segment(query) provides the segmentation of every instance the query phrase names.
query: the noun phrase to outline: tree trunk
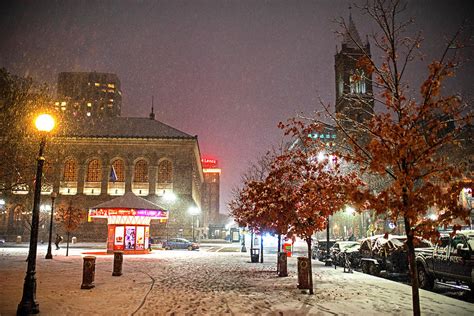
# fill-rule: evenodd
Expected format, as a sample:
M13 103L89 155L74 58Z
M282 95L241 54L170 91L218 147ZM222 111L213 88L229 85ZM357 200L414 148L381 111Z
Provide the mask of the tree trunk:
M67 245L66 252L66 256L68 256L69 244L69 240L70 232L67 232Z
M277 258L277 274L279 274L280 270L280 264L279 257L281 250L281 234L278 234L278 241Z
M263 263L264 262L263 255L263 233L261 234L260 245L260 263Z
M404 216L405 230L407 237L407 251L409 268L411 281L412 293L413 315L417 316L421 315L420 305L420 301L418 283L418 279L416 263L413 239L414 239L413 231L411 229L410 223L408 218Z
M312 295L314 294L313 287L312 268L312 260L311 253L312 251L311 246L312 242L311 237L307 237L306 239L308 250L308 256L309 264L308 268L309 278L309 294Z
M254 233L252 230L251 237L251 246L250 244L251 248L250 255L252 259L252 253L254 246Z

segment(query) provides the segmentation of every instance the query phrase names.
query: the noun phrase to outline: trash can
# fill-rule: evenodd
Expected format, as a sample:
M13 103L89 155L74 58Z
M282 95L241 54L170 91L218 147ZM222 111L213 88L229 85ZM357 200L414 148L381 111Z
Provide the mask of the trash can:
M83 278L82 282L81 289L90 289L95 287L94 283L95 275L95 265L96 257L94 256L85 256L83 259Z
M278 256L278 267L279 277L284 277L288 276L287 267L287 256L284 252L280 252Z
M296 286L300 289L309 289L309 266L310 262L308 258L306 257L297 257L297 261L298 279L298 286Z
M72 237L71 242L72 244L76 244L77 242L77 237Z
M251 251L251 262L254 263L258 263L259 261L259 249L257 248L252 248Z
M16 243L18 243L18 244L22 242L22 237L21 236L17 236L16 239Z

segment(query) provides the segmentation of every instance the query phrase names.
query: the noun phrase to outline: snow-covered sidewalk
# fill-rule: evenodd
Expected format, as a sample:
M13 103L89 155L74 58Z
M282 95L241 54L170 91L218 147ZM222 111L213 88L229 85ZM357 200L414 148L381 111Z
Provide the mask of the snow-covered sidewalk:
M64 249L60 250L53 260L44 260L44 249L40 248L37 261L37 298L43 315L100 315L197 314L226 314L341 315L411 315L411 290L409 286L359 273L343 273L342 269L327 268L317 261L313 261L315 295L308 295L297 289L296 258L289 258L289 277L279 278L276 274L276 255L266 255L264 264L249 263L249 254L196 251L156 251L148 255L124 255L123 276L112 277L113 255L98 255L96 261L95 288L81 291L82 273L82 258L80 249L71 249L69 258L64 256ZM0 315L14 315L21 296L26 267L26 248L0 248ZM421 290L421 306L423 315L474 315L474 304Z

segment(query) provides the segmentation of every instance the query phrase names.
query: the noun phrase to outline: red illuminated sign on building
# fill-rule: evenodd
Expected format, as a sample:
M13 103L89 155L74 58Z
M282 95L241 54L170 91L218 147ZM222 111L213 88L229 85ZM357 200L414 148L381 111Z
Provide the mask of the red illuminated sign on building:
M202 167L205 168L216 168L217 166L218 161L215 159L207 158L203 158L201 159Z
M88 211L90 217L97 217L120 216L139 216L155 218L161 219L162 218L167 218L167 210L146 210L124 209L92 209Z

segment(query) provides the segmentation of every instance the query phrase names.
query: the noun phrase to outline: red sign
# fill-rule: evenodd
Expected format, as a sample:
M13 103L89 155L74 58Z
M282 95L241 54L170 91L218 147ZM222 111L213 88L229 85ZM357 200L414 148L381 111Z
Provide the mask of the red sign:
M217 166L218 161L215 159L207 158L203 158L201 159L202 167L205 168L216 168Z

